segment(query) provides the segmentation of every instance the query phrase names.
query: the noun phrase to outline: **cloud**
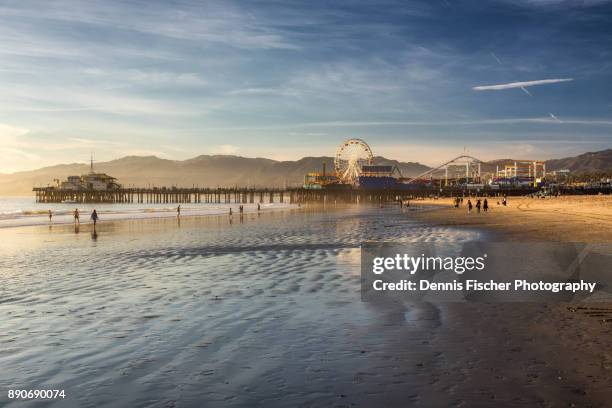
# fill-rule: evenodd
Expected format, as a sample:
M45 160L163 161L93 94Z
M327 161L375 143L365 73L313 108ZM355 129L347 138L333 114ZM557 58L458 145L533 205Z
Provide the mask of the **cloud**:
M474 119L443 121L445 120L435 121L336 121L314 122L306 122L278 125L256 126L224 127L214 127L199 129L199 131L237 131L241 132L259 130L288 130L310 128L351 128L374 127L435 127L458 126L501 125L536 124L540 124L559 123L549 115L544 117L522 117L506 118ZM600 118L574 118L564 120L563 123L576 125L591 126L612 126L612 119Z
M22 160L35 161L41 158L36 154L32 153L32 149L28 148L27 144L23 142L22 137L28 134L31 130L24 128L0 123L0 139L2 142L0 145L0 162L5 163L17 160Z
M273 96L296 96L300 93L296 90L288 88L272 88L256 87L254 88L249 88L232 90L227 93L229 95L243 95L264 96L268 95Z
M226 144L222 145L214 146L211 150L211 154L230 155L235 154L239 151L239 147L234 145Z
M41 7L45 7L44 21L52 21L68 24L87 24L93 29L110 29L143 34L163 39L195 42L205 45L222 45L242 49L299 49L300 47L288 39L285 31L275 25L267 24L238 5L232 5L228 2L214 1L198 4L183 2L169 8L166 2L148 2L146 8L136 4L115 1L82 3L70 1L53 4L37 1L21 5L5 6L0 7L0 15L14 19L43 19L37 11Z
M0 123L0 138L5 142L26 134L30 131L28 129Z
M573 78L562 78L560 79L548 79L538 80L519 82L514 82L510 83L493 85L477 86L471 89L478 91L493 90L503 90L508 89L523 88L540 85L557 83L573 81Z
M587 7L594 6L610 2L612 0L503 0L504 2L513 4L514 5L521 5L535 7L557 6L576 7Z

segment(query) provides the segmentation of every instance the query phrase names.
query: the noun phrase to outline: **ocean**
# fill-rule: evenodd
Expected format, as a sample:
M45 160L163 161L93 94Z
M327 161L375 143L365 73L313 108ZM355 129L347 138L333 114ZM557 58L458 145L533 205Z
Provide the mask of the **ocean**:
M136 203L126 204L74 204L52 203L36 203L34 197L0 197L0 228L22 226L49 225L48 211L51 210L53 215L52 220L53 224L69 224L74 222L73 213L76 207L79 211L81 223L88 223L91 213L95 208L100 218L100 222L116 220L143 219L176 217L178 204L140 204ZM220 214L228 214L230 207L236 213L240 204L188 203L190 204L181 204L181 216L196 216ZM292 205L284 203L261 203L261 210L281 209L292 208ZM252 212L257 210L257 204L243 204L245 212Z

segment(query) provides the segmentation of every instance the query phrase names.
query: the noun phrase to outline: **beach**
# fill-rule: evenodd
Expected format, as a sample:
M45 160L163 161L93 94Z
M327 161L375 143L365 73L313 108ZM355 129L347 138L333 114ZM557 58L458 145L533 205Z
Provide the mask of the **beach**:
M0 388L66 389L66 400L49 402L50 406L164 407L413 406L607 406L612 390L611 327L583 310L569 310L567 305L523 304L373 304L360 301L360 246L363 241L430 242L449 245L490 238L485 228L475 225L466 228L421 219L444 211L413 211L392 206L381 208L364 206L292 209L245 215L126 220L99 223L94 233L92 224L24 227L0 229L0 274L3 284L0 290ZM8 401L3 391L0 405L22 407L24 402Z
M612 242L612 195L578 195L540 198L520 197L507 197L507 206L501 205L502 197L488 197L489 211L477 213L475 207L469 215L466 209L468 197L466 197L461 208L454 208L452 198L413 200L410 205L436 211L421 211L415 216L422 221L442 226L483 229L495 232L499 239L514 241L529 240L533 241L594 242ZM478 198L471 198L472 204L475 205ZM481 201L487 197L480 197Z

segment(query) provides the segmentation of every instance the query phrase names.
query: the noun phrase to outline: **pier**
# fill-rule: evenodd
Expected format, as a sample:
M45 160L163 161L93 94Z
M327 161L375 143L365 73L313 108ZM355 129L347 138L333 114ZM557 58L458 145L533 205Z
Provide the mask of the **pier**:
M526 188L490 189L440 188L424 187L416 189L385 189L373 190L354 188L333 188L309 189L300 187L290 188L135 188L123 188L111 190L70 190L53 187L34 187L34 191L37 203L112 203L167 204L208 203L228 204L279 203L301 204L312 203L328 204L339 203L383 203L401 200L416 199L435 196L440 197L471 196L495 196L499 195L516 196L526 195L540 191L540 188L530 187ZM580 194L612 194L610 187L592 188L566 188L557 189L563 194L573 195Z
M374 203L394 201L415 197L415 192L396 190L387 190L373 191L354 189L316 189L294 188L194 188L123 188L111 190L70 190L53 187L34 187L34 191L37 203L129 203L166 204L211 203L235 204L258 203L289 203L293 204L304 203Z

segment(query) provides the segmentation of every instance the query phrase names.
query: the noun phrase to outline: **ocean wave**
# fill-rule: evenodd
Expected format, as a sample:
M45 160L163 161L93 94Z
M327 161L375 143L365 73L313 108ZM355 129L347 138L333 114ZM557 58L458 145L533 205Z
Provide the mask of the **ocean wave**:
M149 206L128 207L132 204L116 205L102 205L98 207L90 204L70 207L64 203L58 209L58 205L49 205L50 208L40 209L12 209L0 211L0 228L10 227L44 225L49 225L49 210L52 210L52 224L68 224L74 222L74 208L78 208L81 221L86 223L95 207L101 222L122 220L176 217L178 204L174 206L153 207ZM202 205L181 206L181 216L199 216L228 214L230 207L236 215L241 204L200 204ZM261 210L266 210L292 208L292 204L261 204ZM243 204L245 213L257 212L257 204Z

